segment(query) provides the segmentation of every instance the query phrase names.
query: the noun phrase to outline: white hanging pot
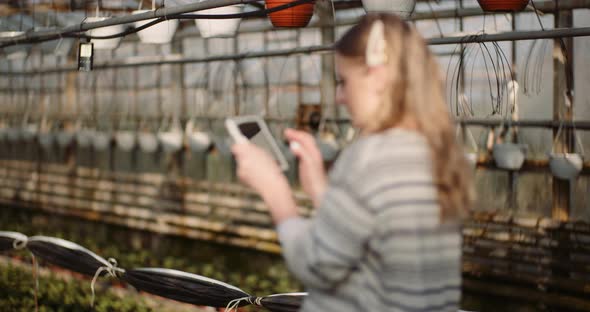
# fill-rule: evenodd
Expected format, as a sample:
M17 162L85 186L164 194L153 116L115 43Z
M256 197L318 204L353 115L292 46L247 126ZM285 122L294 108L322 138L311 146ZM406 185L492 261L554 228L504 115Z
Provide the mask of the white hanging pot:
M55 141L55 134L50 132L40 132L38 136L38 141L42 149L47 150L51 149Z
M24 126L21 130L20 137L24 142L28 142L32 141L35 137L37 133L37 126L33 124L31 124Z
M316 140L321 154L324 161L330 161L334 160L337 156L339 152L340 148L338 142L337 142L334 134L327 132L320 135Z
M72 144L74 141L75 136L74 132L70 131L61 131L56 134L56 141L59 146L63 148L65 148Z
M93 36L108 36L120 33L124 31L125 29L124 25L120 24L121 25L116 25L108 26L92 29L87 31L88 35ZM117 38L107 39L92 39L91 41L95 49L113 49L117 48L122 38L121 36ZM109 19L106 17L88 17L85 22L89 23L103 21Z
M415 8L416 0L362 0L363 7L367 13L375 13L379 12L384 13L392 13L397 15L403 19L406 19L411 16Z
M178 19L174 19L170 20L167 20L156 24L138 32L137 33L141 42L151 44L161 44L170 43L177 29L179 23ZM146 24L155 20L156 19L149 19L135 22L135 27L138 28ZM149 12L153 12L150 10L136 10L131 13L136 14Z
M208 133L201 131L196 131L191 133L187 135L189 146L193 152L202 152L206 151L211 147L212 143L212 141L211 137Z
M196 19L195 22L202 38L221 37L234 37L240 24L241 18L237 18L235 19ZM240 14L243 10L243 5L233 5L209 9L196 12L196 14L214 15L229 14Z
M577 177L581 171L583 166L583 159L581 155L576 153L551 153L549 156L549 163L550 169L553 175L558 178L565 180L569 180L573 179Z
M493 150L493 156L497 167L502 169L511 170L519 170L524 162L525 156L524 146L518 144L512 143L502 143L494 145Z
M146 132L142 132L137 135L138 144L141 150L146 153L151 153L155 152L158 148L158 140L154 134Z
M15 143L19 141L20 137L20 133L21 133L20 129L19 129L15 127L10 127L6 129L6 137L8 142Z
M158 140L162 146L165 152L173 153L178 151L182 148L183 140L183 136L182 132L173 130L171 131L158 132Z
M474 167L477 165L478 156L477 152L465 152L465 156L468 162Z
M136 144L136 139L135 132L133 131L118 131L115 135L116 145L120 150L128 152L134 149L134 148Z
M109 133L101 131L95 131L93 134L92 140L92 144L93 148L97 151L103 151L108 149L110 145L111 137Z
M20 44L16 45L10 46L0 49L0 54L4 53L8 59L22 59L26 58L31 48L31 44ZM2 31L0 34L0 38L9 38L19 36L26 33L23 31Z
M91 146L94 135L94 131L86 129L83 129L76 132L76 136L75 137L77 146L82 148L86 148Z

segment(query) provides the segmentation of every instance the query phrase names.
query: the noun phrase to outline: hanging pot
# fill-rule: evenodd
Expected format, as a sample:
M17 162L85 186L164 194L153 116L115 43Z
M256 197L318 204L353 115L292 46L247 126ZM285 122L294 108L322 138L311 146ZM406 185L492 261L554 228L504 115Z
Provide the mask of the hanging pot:
M182 148L183 140L183 134L179 131L172 130L170 131L159 132L157 136L159 142L162 146L165 152L173 153L178 151Z
M477 165L478 155L476 152L465 152L465 156L467 160L469 163L470 164L475 167Z
M304 27L308 25L313 15L315 1L303 4L290 8L268 14L272 24L276 27ZM266 9L270 9L293 2L295 0L265 0Z
M20 137L24 142L28 142L32 141L35 137L37 133L37 126L34 124L30 124L26 125L22 128L20 133Z
M525 156L525 147L519 144L511 143L501 143L499 144L495 144L493 148L493 156L497 167L502 169L511 170L519 170L524 162Z
M15 143L19 141L21 132L18 128L14 127L10 127L6 129L6 137L7 141L11 143Z
M55 141L55 134L51 132L40 132L38 135L38 141L42 149L47 150L51 149Z
M212 144L212 140L210 135L206 132L200 131L197 131L190 133L187 135L189 146L193 152L202 152L206 151L210 148Z
M500 12L508 12L523 11L529 3L529 0L478 0L479 4L483 11Z
M97 151L104 151L108 149L110 145L111 141L111 136L109 133L101 131L95 131L93 134L92 140L92 144L93 148Z
M581 171L583 166L583 159L581 155L576 153L551 153L549 156L549 163L550 169L553 175L558 178L565 180L569 180L573 179L577 177Z
M151 153L155 152L158 148L158 140L156 136L152 133L148 132L140 132L137 137L137 139L140 149L145 153Z
M171 118L171 119L169 124L162 124L160 129L157 135L158 142L161 144L164 151L170 153L174 153L178 151L183 147L184 137L184 132L180 125L180 121L177 117Z
M339 152L340 148L338 143L334 134L330 132L323 132L316 140L317 144L321 154L324 161L330 161L334 160L337 156Z
M56 134L56 141L59 146L63 148L65 148L72 144L74 140L75 134L73 131L64 130L60 131Z
M92 145L92 141L94 136L94 131L86 129L83 129L76 132L76 143L78 147L85 148L89 147Z
M362 0L363 7L367 13L392 13L397 15L403 19L406 19L411 16L415 8L416 0Z
M135 146L136 145L136 141L135 132L126 130L116 131L115 137L116 145L120 150L128 152L132 150Z
M235 19L196 19L195 22L202 38L221 37L234 37L238 29L241 19L240 17ZM196 14L214 15L229 14L240 14L243 10L243 5L232 5L209 9L196 12Z
M121 25L116 25L108 26L92 29L87 31L89 36L109 36L123 32L125 29L124 25L120 24ZM95 49L114 49L118 47L122 37L107 39L92 39L91 41ZM106 17L88 17L85 21L89 23L103 21L109 19Z
M0 55L3 51L8 59L21 59L26 58L31 48L31 44L20 44L16 45L10 46L0 49ZM3 39L19 36L26 33L23 31L2 31L0 34L0 38L5 38Z
M137 33L141 42L149 44L161 44L170 43L175 33L179 23L178 19L171 19L156 24L138 32ZM155 20L156 19L149 19L135 22L135 27L138 28L146 24ZM149 12L154 12L151 10L136 10L131 13L133 14L137 14Z

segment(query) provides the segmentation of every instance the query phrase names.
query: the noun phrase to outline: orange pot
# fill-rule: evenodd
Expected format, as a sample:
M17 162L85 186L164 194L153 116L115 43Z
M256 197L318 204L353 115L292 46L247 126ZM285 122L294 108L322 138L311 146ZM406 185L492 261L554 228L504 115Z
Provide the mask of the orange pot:
M529 0L478 0L481 7L484 11L503 12L509 12L520 11L524 10L529 2Z
M307 26L313 15L315 1L303 4L297 6L272 13L268 15L274 27L303 27ZM265 2L267 10L275 7L291 3L296 0L266 0Z

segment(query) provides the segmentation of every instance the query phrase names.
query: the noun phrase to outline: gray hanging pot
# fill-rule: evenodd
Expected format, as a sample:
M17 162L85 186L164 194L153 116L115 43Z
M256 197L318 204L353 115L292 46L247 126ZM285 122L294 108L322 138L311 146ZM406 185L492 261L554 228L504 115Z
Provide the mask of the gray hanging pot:
M77 146L81 148L86 148L91 146L94 135L94 131L87 129L82 129L78 131L77 130L75 137Z
M493 156L497 167L502 169L511 170L519 170L523 164L525 159L525 155L526 147L520 144L512 143L502 143L498 144L495 144L493 148Z
M316 140L319 149L321 154L324 161L331 161L335 159L340 151L340 147L338 143L334 134L330 132L325 132L320 134Z
M56 134L56 139L57 143L60 147L65 148L69 146L74 142L75 134L73 131L64 130L60 131Z
M551 153L549 156L549 163L550 169L553 175L559 179L568 180L574 179L578 176L582 169L583 165L583 159L581 155L576 153Z
M28 142L33 141L37 133L37 126L34 124L29 124L24 126L21 130L20 136L21 138L24 142Z
M92 145L95 151L104 151L108 149L110 145L111 137L110 133L102 131L95 131L93 134L92 141Z
M21 132L18 128L14 127L11 127L6 129L6 137L8 141L8 142L15 143L19 141Z
M551 152L549 155L549 166L552 173L557 179L570 180L575 179L581 171L583 167L584 149L579 137L575 132L575 127L573 134L574 135L578 146L581 153L569 153L561 152L563 153ZM559 128L552 145L552 151L557 141L559 138L564 124L560 124Z
M38 136L38 141L42 149L47 150L51 149L55 141L55 134L51 132L40 132Z

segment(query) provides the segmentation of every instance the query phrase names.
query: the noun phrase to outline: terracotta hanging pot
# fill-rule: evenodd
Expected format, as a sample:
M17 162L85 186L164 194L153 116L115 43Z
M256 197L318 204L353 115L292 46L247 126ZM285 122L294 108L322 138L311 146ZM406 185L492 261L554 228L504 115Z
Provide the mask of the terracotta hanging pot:
M392 13L397 15L406 20L413 12L416 4L416 0L362 0L363 7L367 13L379 13L377 12L386 13Z
M315 1L299 5L272 13L268 15L274 27L303 27L307 26L313 15ZM267 10L280 6L294 2L294 0L266 0L265 2Z
M510 12L521 11L525 9L529 2L529 0L478 0L479 5L484 11L499 12Z

